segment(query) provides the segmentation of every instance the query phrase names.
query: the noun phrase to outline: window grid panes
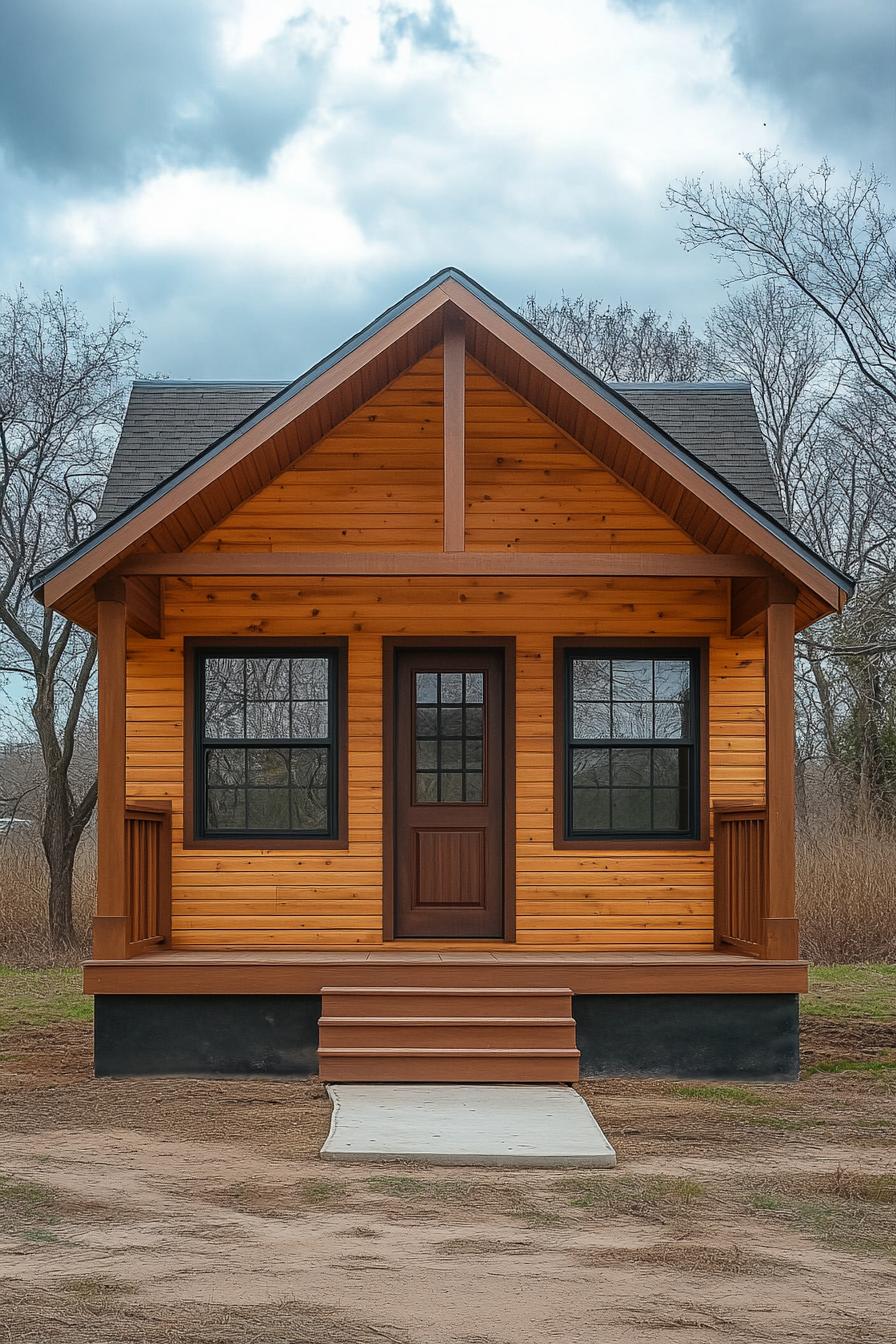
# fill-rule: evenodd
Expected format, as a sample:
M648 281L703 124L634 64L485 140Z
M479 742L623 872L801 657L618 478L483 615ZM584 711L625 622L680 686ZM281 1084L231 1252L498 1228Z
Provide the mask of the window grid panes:
M415 799L417 803L482 803L484 798L483 768L484 716L484 672L415 672L415 733Z
M221 650L197 655L199 831L206 836L286 836L331 837L335 821L335 725L337 654L331 651L238 652Z
M657 653L594 650L567 654L567 834L572 838L633 838L659 836L682 839L695 835L697 779L696 694L698 660L694 651L665 650Z

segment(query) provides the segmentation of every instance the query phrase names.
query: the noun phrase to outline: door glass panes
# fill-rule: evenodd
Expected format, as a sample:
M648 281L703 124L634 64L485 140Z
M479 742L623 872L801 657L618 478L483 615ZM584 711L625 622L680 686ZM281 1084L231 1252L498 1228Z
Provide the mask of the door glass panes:
M327 835L331 829L333 783L331 754L334 749L331 697L335 655L278 653L252 655L204 655L200 661L202 717L200 749L202 760L203 832L255 835Z
M664 653L660 655L571 655L568 670L568 825L571 835L639 836L655 834L688 835L694 823L696 766L695 655Z
M484 672L415 672L414 677L415 802L420 803L482 803L484 795L483 774L484 748Z

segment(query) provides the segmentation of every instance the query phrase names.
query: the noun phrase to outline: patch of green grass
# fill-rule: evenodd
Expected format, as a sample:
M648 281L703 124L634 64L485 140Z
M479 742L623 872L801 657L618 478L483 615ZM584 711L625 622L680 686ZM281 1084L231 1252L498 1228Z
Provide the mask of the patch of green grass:
M111 1297L126 1295L133 1291L129 1286L120 1280L100 1275L70 1276L62 1281L62 1286L66 1292L77 1298L92 1302L99 1302Z
M706 1190L701 1183L689 1178L660 1176L635 1177L627 1176L603 1176L568 1177L555 1183L554 1189L565 1195L573 1207L599 1211L604 1213L651 1219L681 1213L705 1198Z
M807 1077L817 1073L836 1074L848 1072L860 1072L883 1073L896 1070L896 1058L865 1060L841 1059L824 1061L807 1067L802 1070L803 1077Z
M832 1172L791 1174L767 1183L749 1196L748 1205L755 1211L792 1225L815 1239L840 1248L881 1254L889 1258L896 1258L896 1175L837 1170Z
M714 1103L718 1103L753 1106L761 1106L767 1104L767 1098L748 1088L736 1085L708 1084L672 1084L668 1090L669 1095L688 1099L703 1100Z
M299 1182L294 1186L297 1193L303 1202L311 1204L322 1205L330 1203L337 1199L343 1192L343 1186L336 1182L324 1179L310 1178Z
M387 1175L370 1177L367 1182L369 1189L375 1192L401 1198L417 1198L429 1194L434 1183L413 1177Z
M0 1228L32 1242L44 1242L57 1239L47 1230L58 1221L59 1195L51 1187L39 1182L0 1176Z
M65 1021L80 1021L91 1020L93 1015L93 999L81 992L81 971L73 968L53 968L38 970L23 970L18 968L0 967L0 1030L9 1030L18 1026L43 1026Z
M896 1021L896 963L866 963L853 965L813 966L809 973L810 990L802 999L801 1010L804 1016L827 1019L832 1021L859 1020L882 1022Z

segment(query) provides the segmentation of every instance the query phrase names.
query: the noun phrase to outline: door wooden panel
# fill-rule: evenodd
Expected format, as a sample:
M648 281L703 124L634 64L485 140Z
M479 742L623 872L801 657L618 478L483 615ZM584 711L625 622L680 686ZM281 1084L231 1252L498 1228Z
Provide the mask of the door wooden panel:
M395 937L432 938L499 938L503 935L505 749L503 723L503 654L499 649L431 648L397 651L395 722Z

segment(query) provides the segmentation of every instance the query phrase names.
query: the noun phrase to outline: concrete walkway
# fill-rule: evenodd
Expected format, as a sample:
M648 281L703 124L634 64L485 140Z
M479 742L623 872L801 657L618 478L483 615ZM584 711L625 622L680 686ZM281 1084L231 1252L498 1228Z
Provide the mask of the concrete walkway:
M550 1084L515 1085L451 1084L330 1084L327 1088L333 1107L330 1131L321 1151L322 1158L346 1161L418 1161L441 1165L477 1165L517 1167L583 1166L608 1168L616 1166L616 1155L582 1098L570 1086Z

